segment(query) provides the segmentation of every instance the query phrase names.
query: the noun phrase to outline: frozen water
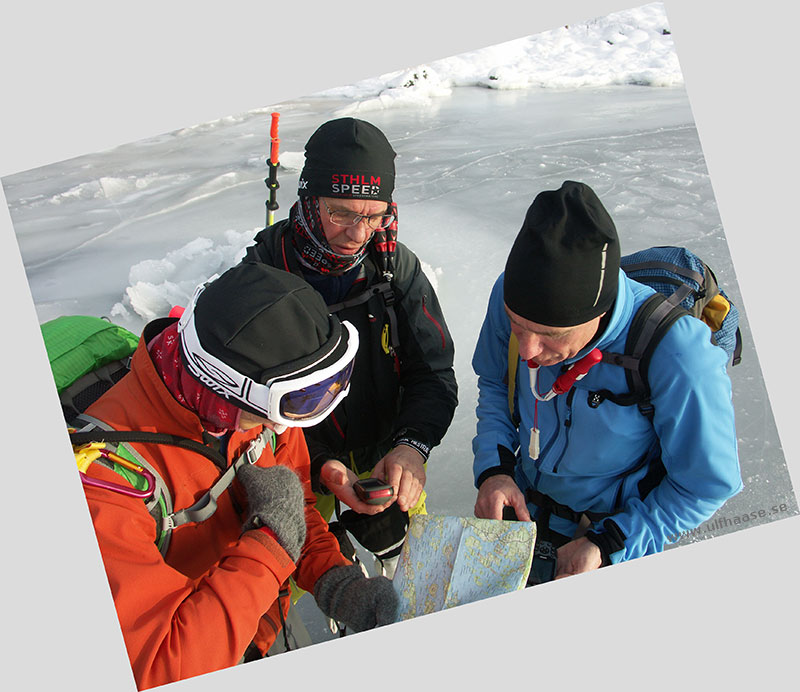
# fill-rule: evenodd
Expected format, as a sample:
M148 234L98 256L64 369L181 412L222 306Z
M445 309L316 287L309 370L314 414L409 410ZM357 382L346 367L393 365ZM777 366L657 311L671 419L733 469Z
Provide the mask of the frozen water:
M471 515L475 496L471 478L471 445L477 391L470 360L490 289L534 194L571 178L591 184L614 217L626 252L659 243L687 245L709 261L734 302L742 303L707 170L671 43L660 28L662 17L651 9L586 24L580 32L559 30L428 66L423 66L280 105L281 166L278 219L285 215L293 201L305 140L321 121L350 113L379 125L397 150L400 239L416 251L436 285L456 343L460 404L449 433L430 459L428 479L430 512ZM197 282L233 264L263 223L270 108L230 117L2 178L4 188L40 322L70 313L108 315L137 332L148 319L187 299ZM683 544L796 514L797 507L745 315L741 310L745 352L742 364L732 370L744 490Z
M399 238L417 252L436 287L457 346L456 366L461 402L446 438L429 460L429 511L457 515L471 514L475 493L471 478L471 443L477 387L470 361L492 282L500 271L528 206L538 191L557 187L567 178L591 184L615 219L625 253L664 242L688 246L709 261L734 302L741 304L736 278L685 91L682 87L609 86L576 90L540 89L499 91L465 86L421 109L409 105L370 112L370 120L385 132L398 152L396 200L399 208ZM265 220L268 111L259 111L7 177L3 181L40 321L75 312L110 316L137 332L149 320L186 301L197 283L235 263ZM743 310L745 353L742 364L732 370L745 490L720 511L726 516L748 515L747 526L791 515L797 508ZM318 124L341 113L351 100L328 96L283 104L280 109L281 166L278 219L285 215L294 200L304 141ZM715 526L684 538L684 542L734 530L734 526ZM752 520L748 512L766 510L767 514Z

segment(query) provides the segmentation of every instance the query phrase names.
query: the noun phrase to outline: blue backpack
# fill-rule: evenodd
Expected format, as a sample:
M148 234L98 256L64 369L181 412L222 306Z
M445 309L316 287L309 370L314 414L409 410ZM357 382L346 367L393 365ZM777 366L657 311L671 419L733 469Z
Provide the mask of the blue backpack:
M705 322L711 330L711 341L726 351L733 366L741 361L742 344L738 310L719 286L713 271L698 257L686 248L670 246L657 246L621 257L620 266L630 278L655 289L656 293L644 302L632 320L624 354L603 353L603 361L624 367L630 392L623 394L614 394L605 390L596 393L596 405L606 398L620 405L636 404L644 415L652 418L653 412L647 380L647 372L651 356L657 345L675 321L684 315L689 314Z

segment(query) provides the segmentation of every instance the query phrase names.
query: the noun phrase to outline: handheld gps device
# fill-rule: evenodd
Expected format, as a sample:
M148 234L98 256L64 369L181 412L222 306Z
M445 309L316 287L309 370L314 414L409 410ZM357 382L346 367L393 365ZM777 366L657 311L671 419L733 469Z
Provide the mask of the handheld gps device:
M394 494L394 490L392 486L376 478L368 478L364 479L360 479L354 483L354 489L359 499L368 504L383 504L390 500Z

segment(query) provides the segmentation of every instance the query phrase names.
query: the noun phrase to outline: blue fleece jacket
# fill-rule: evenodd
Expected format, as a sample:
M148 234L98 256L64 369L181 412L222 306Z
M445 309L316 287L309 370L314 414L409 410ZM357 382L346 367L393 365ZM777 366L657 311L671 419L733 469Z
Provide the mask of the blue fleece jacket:
M617 394L628 392L623 367L599 362L569 392L536 406L540 441L540 456L534 461L528 453L535 403L530 387L527 362L519 361L516 379L517 410L522 420L517 428L509 414L507 378L510 323L504 310L502 274L495 284L473 358L473 367L478 377L477 433L473 441L475 481L499 469L503 461L501 447L516 453L516 466L503 465L523 490L535 489L575 511L610 514L594 523L591 530L605 537L606 558L614 563L661 551L669 538L701 524L742 487L726 352L711 343L709 327L689 315L678 319L654 351L648 375L655 412L652 423L634 406L621 406L607 400L597 405L591 393L606 389ZM602 335L567 363L577 361L596 346L602 351L622 353L633 314L653 290L629 279L620 269L618 293L610 319ZM561 371L563 364L539 368L538 391L547 391ZM576 524L551 516L550 529L571 536ZM666 473L648 493L645 486L654 473L659 457Z

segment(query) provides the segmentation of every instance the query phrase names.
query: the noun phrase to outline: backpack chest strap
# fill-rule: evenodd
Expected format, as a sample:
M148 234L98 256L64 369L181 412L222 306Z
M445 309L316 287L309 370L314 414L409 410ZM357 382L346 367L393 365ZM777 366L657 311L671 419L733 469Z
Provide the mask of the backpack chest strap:
M238 469L245 464L255 464L265 450L269 439L274 449L274 433L265 429L260 435L252 440L245 451L231 464L208 491L192 506L166 515L163 519L163 530L171 530L184 524L203 522L214 514L217 508L217 500L224 491L231 485Z

